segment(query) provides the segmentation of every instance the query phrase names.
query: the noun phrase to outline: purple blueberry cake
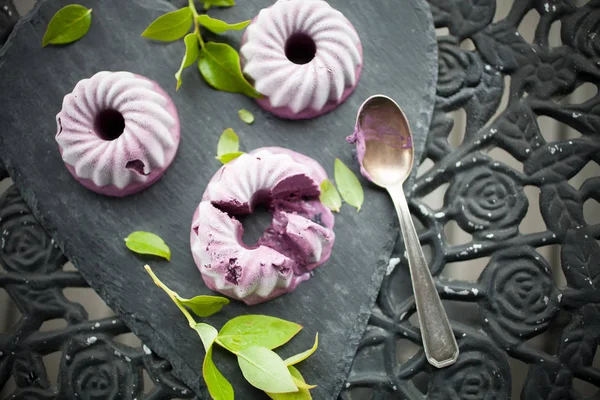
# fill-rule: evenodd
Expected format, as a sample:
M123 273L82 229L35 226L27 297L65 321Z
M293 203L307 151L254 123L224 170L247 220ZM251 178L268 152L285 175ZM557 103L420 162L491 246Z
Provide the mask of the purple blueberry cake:
M180 142L180 124L175 105L165 91L154 82L144 77L128 72L115 72L103 71L77 83L73 91L64 97L62 109L56 116L57 126L56 140L65 165L74 177L84 186L100 194L119 197L136 193L151 185L161 177L175 157Z
M261 10L248 27L244 35L240 52L243 71L253 83L256 90L265 96L257 100L260 106L280 117L290 119L306 119L316 117L334 109L348 97L357 85L362 70L363 60L362 47L358 34L352 25L341 12L331 7L327 2L320 0L279 0L273 6Z
M335 236L333 230L334 220L333 213L319 201L320 184L327 176L321 166L311 158L286 149L269 147L245 154L225 165L216 173L208 185L193 218L191 230L191 247L194 259L206 284L210 289L252 305L267 301L294 290L299 283L308 279L311 271L329 259ZM257 204L266 205L272 214L272 222L255 246L247 246L242 242L243 226L236 217L251 214Z

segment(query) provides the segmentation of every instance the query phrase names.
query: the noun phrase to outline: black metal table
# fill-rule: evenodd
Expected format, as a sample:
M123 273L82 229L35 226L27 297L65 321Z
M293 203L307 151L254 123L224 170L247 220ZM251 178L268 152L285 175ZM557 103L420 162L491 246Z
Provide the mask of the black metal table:
M517 0L505 19L494 22L495 0L429 0L437 29L446 27L450 35L439 37L439 72L436 107L424 159L428 158L435 163L409 190L411 206L442 299L474 305L478 311L471 324L451 321L461 349L459 362L440 371L428 365L421 348L407 360L397 354L409 342L420 347L420 335L412 317L415 311L401 242L397 244L394 257L399 257L399 266L390 266L341 399L509 399L512 380L509 357L529 366L521 397L527 400L584 398L573 386L578 379L600 388L600 370L592 365L600 337L600 225L584 220L583 204L590 199L600 202L600 175L586 180L577 190L567 182L591 161L600 162L600 94L580 104L565 104L556 102L586 82L600 84L600 1L594 0L579 8L570 0ZM129 331L117 317L90 321L84 307L65 298L62 289L88 286L78 272L62 270L67 261L36 221L14 186L0 198L0 263L5 271L0 274L0 287L6 290L23 315L11 331L0 334L0 388L12 377L18 387L10 399L118 399L117 393L131 393L134 399L197 398L173 376L168 362L157 357L147 347L131 348L115 341L114 337ZM452 281L438 277L447 264L489 257L489 262L476 282ZM540 189L540 208L547 231L524 234L518 228L529 207L524 186L534 186ZM548 116L579 131L582 137L547 143L535 118ZM568 286L558 288L550 267L537 248L559 244L561 266ZM448 140L454 121L447 115L462 108L468 118L462 144L453 148ZM4 41L18 17L10 1L0 0L0 40ZM535 8L540 16L532 45L518 33L518 26L528 11ZM444 226L452 220L473 237L471 243L451 245L444 234ZM57 351L62 352L57 387L51 385L41 357ZM432 210L421 199L448 182L442 210ZM489 156L488 151L498 146L524 165L521 172ZM532 345L532 340L550 329L558 332L546 352ZM560 21L563 46L551 47L547 38L553 22ZM64 318L69 326L50 332L38 331L45 320ZM146 371L155 385L149 393L144 393L142 373ZM507 107L500 107L507 76L511 79ZM477 49L464 51L459 44L470 38ZM0 162L0 180L8 177ZM96 338L84 346L80 338Z

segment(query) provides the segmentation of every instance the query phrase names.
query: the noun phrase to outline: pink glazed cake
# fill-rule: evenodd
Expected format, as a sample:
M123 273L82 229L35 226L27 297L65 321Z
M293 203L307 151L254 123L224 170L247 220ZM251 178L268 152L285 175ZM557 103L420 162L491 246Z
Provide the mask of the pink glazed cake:
M252 305L267 301L294 290L300 282L307 280L311 276L310 272L329 259L335 236L333 231L334 215L318 199L320 192L319 185L328 176L316 160L286 149L270 147L258 149L243 155L220 168L208 185L193 218L191 229L191 247L194 259L206 284L210 289ZM266 205L272 214L272 222L255 246L247 246L242 242L243 226L236 217L251 214L256 204Z
M77 83L73 91L64 97L62 109L56 116L57 128L56 140L65 165L72 175L84 186L100 194L119 197L139 192L157 181L171 164L176 154L180 139L180 124L175 105L165 91L150 79L128 72L116 72L102 71Z
M257 100L261 107L280 117L290 119L306 119L316 117L332 110L347 99L358 83L362 69L363 61L362 47L358 34L346 17L323 0L279 0L272 7L262 9L245 31L240 51L243 71L253 83L256 90L265 96Z

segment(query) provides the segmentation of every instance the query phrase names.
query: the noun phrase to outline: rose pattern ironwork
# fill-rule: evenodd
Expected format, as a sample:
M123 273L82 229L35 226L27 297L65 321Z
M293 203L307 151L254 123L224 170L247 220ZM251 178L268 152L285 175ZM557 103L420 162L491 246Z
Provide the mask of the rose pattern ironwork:
M587 6L568 16L564 20L561 33L562 41L586 57L597 63L600 59L600 41L596 38L600 31L600 1L596 0L592 0Z
M9 272L34 273L49 273L58 269L68 261L51 239L43 230L31 213L24 211L24 202L14 186L4 194L4 206L0 211L0 262Z
M420 234L434 276L442 273L446 264L491 257L476 283L435 278L442 299L478 305L479 317L469 326L450 319L462 352L456 365L439 371L426 363L422 349L405 361L396 356L404 347L421 346L417 321L410 322L415 312L402 244L398 243L392 257L400 257L400 263L386 276L366 334L357 353L342 399L510 399L512 377L506 356L530 365L520 398L527 400L566 400L584 398L573 385L577 378L600 388L600 371L592 365L600 338L600 245L600 226L586 222L582 205L589 199L600 199L600 172L576 189L567 182L591 161L600 162L600 98L598 94L581 104L557 103L558 97L564 97L586 82L600 84L599 57L600 1L594 0L578 8L569 0L516 0L507 16L494 22L495 0L429 0L436 28L448 28L451 36L438 38L440 65L436 106L424 158L429 158L435 165L418 177L414 186L409 189L411 211L422 226ZM530 206L523 189L532 185L540 189L540 211L548 230L525 234L519 229ZM537 117L548 116L581 132L581 138L548 142L541 133ZM569 315L572 321L564 327L563 336L550 338L559 347L555 355L538 349L529 342L557 324L558 315ZM536 248L560 244L561 265L568 287L557 288L555 274ZM454 123L449 114L462 108L467 118L463 142L455 148L449 139ZM541 16L531 45L517 31L524 17L533 8ZM451 245L444 233L444 225L453 220L472 237L470 243ZM437 210L429 208L422 198L449 182L442 208ZM499 147L524 165L522 172L493 159L488 152ZM550 25L560 19L563 46L549 46ZM499 109L506 76L511 76L507 107ZM464 51L459 44L469 37L477 49ZM479 346L467 351L467 344L477 338ZM427 373L428 387L418 378Z
M473 88L479 84L483 71L483 66L479 61L477 56L472 53L467 53L460 50L458 40L452 37L443 37L438 40L439 75L437 86L437 92L441 97L449 98L459 93L465 94L467 88Z
M461 353L459 360L452 366L433 372L428 391L428 398L434 400L495 400L509 397L511 388L506 376L501 375L500 371L506 371L509 367L506 355L492 343L473 337L460 341L459 349Z
M445 196L446 204L450 205L445 213L454 218L462 229L480 239L502 240L517 234L519 224L526 214L528 207L528 201L519 178L516 173L508 173L508 169L498 163L487 163L491 165L476 165L472 162L470 168L457 173ZM463 161L466 165L470 161ZM459 161L456 165L463 164Z
M100 335L86 335L76 337L71 340L60 365L59 398L75 398L85 400L108 400L131 399L138 397L142 388L140 377L136 372L136 367L131 361L132 354L128 354L128 351Z
M487 295L480 300L481 306L481 318L483 322L484 329L504 347L517 345L530 338L537 335L538 331L545 329L554 316L559 310L559 306L562 296L559 292L551 275L550 268L544 259L530 247L518 247L500 251L494 255L480 276L479 281L481 287Z
M571 0L517 0L506 17L494 22L496 0L429 0L436 28L447 28L451 36L439 37L439 73L436 105L425 155L436 164L407 189L411 210L420 227L420 236L442 299L474 305L479 313L472 326L451 320L462 353L456 365L438 371L427 363L423 353L402 243L398 242L392 256L401 259L395 267L391 263L340 399L346 400L381 399L487 400L511 398L511 378L508 356L530 365L520 397L526 400L566 400L583 398L573 385L576 378L600 388L600 371L592 365L600 338L600 225L586 222L582 206L590 198L600 202L600 175L589 179L576 189L567 182L591 161L600 162L600 98L598 94L581 104L556 103L557 96L565 96L585 82L600 84L600 0L593 0L577 8ZM0 288L5 288L24 316L9 333L0 334L0 385L12 375L17 387L11 398L21 399L110 398L140 399L198 398L176 379L168 362L145 348L131 348L115 342L115 336L129 331L117 317L89 322L85 308L66 299L61 290L66 287L88 287L77 271L62 270L65 260L31 215L14 187L0 197L0 262L6 271L0 274ZM480 258L491 257L477 282L449 281L439 276L447 264ZM537 186L540 191L540 209L547 231L524 234L518 229L530 205L524 193L524 186ZM539 116L550 117L581 132L581 137L547 143L537 122ZM530 341L550 328L561 314L570 317L557 341L557 354L551 354L531 346ZM558 289L548 265L536 248L560 244L560 264L568 285ZM449 114L462 108L468 117L462 143L455 149L448 140L454 124ZM58 385L52 387L41 357L56 351L62 352ZM532 45L517 30L525 15L534 8L540 16ZM444 233L444 225L453 220L472 237L471 243L452 245ZM449 182L441 210L432 210L422 198ZM487 154L498 146L524 165L519 172ZM69 327L49 332L38 332L42 322L52 318L66 318ZM548 37L551 23L561 21L562 46L550 47ZM500 109L505 77L511 77L507 107ZM149 392L143 388L142 369L149 374L155 387ZM477 49L464 51L459 44L470 38ZM410 345L417 351L405 360L399 356ZM0 180L8 176L0 161Z

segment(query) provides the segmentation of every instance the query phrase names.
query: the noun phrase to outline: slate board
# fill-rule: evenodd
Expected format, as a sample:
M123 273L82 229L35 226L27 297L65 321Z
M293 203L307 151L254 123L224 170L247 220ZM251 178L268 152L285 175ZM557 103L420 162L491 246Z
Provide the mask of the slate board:
M196 334L189 328L180 313L161 290L152 284L142 267L148 261L127 251L122 239L134 229L159 233L173 249L171 263L149 260L155 271L170 287L187 297L208 292L193 262L189 246L190 219L210 178L220 165L214 158L218 138L223 129L231 126L239 133L243 150L276 145L290 148L316 158L332 176L335 156L358 172L352 149L343 139L352 132L358 107L371 94L382 93L394 97L407 112L415 134L416 160L423 149L434 103L437 63L435 35L427 4L422 0L331 0L331 4L345 14L358 30L364 47L365 65L359 87L344 105L323 117L303 122L283 121L261 110L251 98L212 90L202 81L196 68L185 70L182 89L175 93L173 73L177 70L184 48L183 43L155 44L139 36L149 22L175 6L160 0L85 0L81 3L94 7L92 27L84 39L67 46L41 48L41 39L51 15L71 0L47 0L19 24L0 54L0 157L37 218L101 297L150 348L173 364L176 374L203 398L209 398L201 378L203 348ZM175 162L159 182L142 193L122 199L105 198L83 188L70 175L61 161L55 140L55 115L60 110L62 98L78 81L102 70L128 70L156 80L173 98L181 119L182 142ZM284 358L311 346L316 331L320 334L319 351L299 367L308 382L319 385L313 392L314 399L335 399L345 379L374 302L398 231L392 204L385 193L366 183L365 205L360 214L347 205L336 217L336 240L331 259L293 293L251 308L236 302L206 321L219 328L227 319L246 313L264 313L304 324L304 329L294 340L279 351ZM245 383L233 358L219 351L215 356L224 374L232 381L239 399L263 399L267 397ZM211 10L210 15L234 22L252 18L262 8L273 3L268 0L243 0L236 8ZM237 118L239 108L251 110L257 121L249 127ZM239 34L223 37L238 48ZM121 393L123 399L130 399L130 393Z

